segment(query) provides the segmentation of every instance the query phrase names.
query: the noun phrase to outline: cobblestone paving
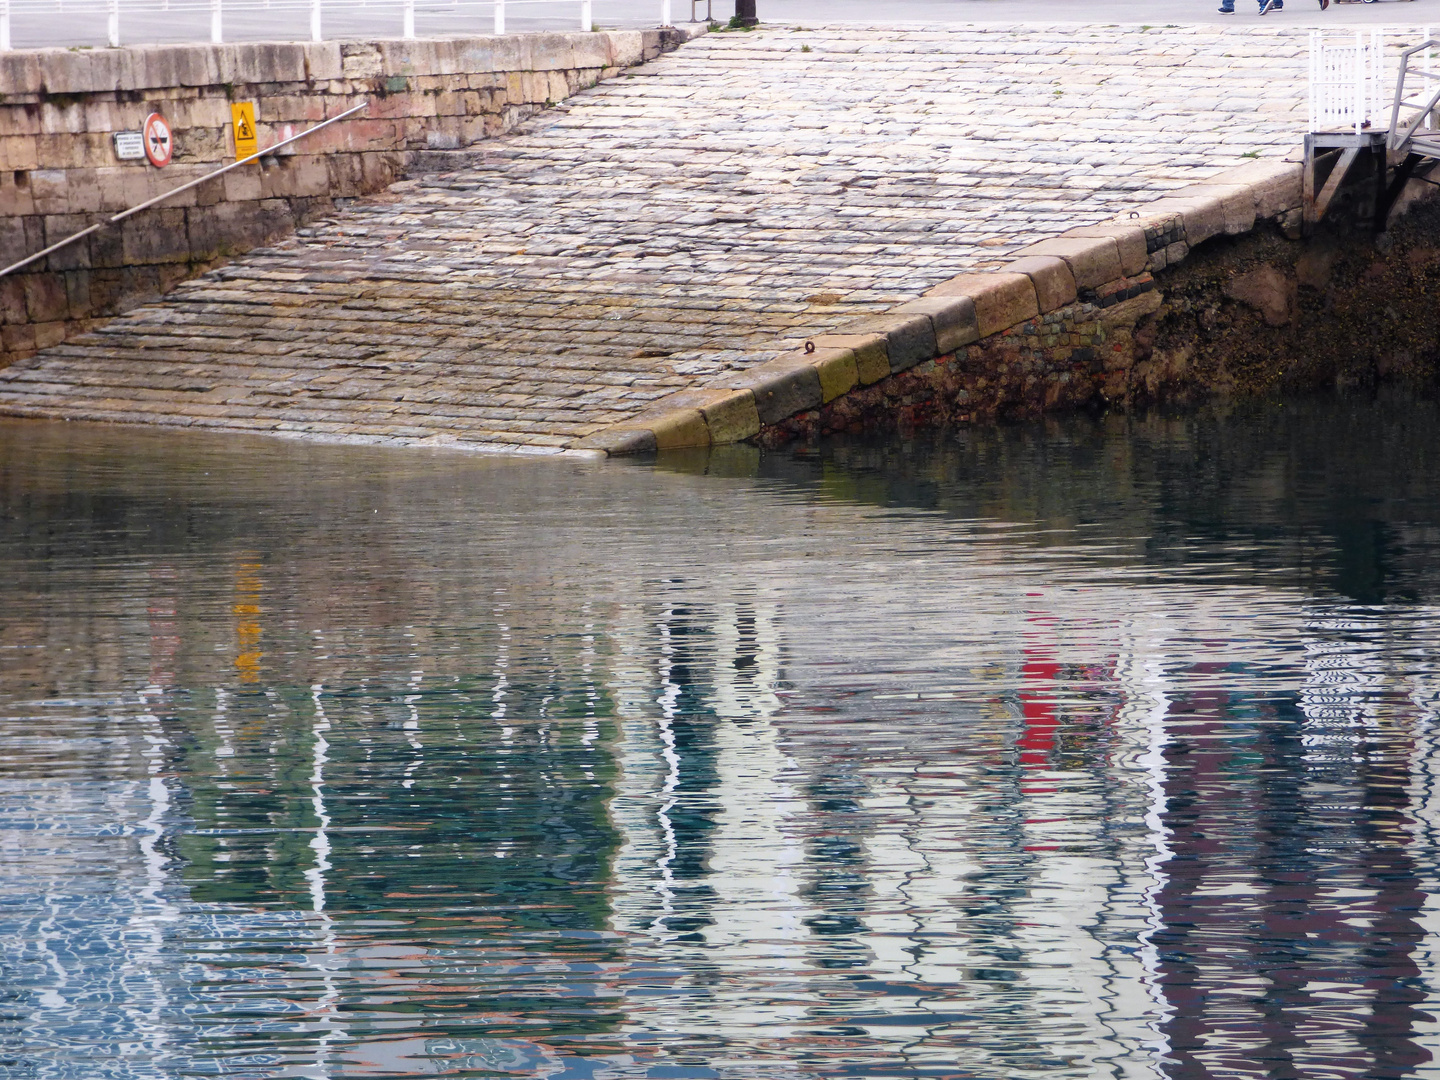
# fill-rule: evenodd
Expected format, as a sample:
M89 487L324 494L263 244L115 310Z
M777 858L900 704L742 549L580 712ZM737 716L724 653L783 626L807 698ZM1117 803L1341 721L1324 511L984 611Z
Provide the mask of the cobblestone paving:
M961 271L997 265L1007 253L1048 234L1098 221L1250 158L1291 154L1305 126L1305 32L1239 25L1225 28L1045 27L778 28L711 35L573 99L448 171L409 180L273 248L255 252L89 335L0 373L0 411L262 430L336 438L462 442L490 448L552 450L633 415L656 398L773 356L852 316L905 300Z

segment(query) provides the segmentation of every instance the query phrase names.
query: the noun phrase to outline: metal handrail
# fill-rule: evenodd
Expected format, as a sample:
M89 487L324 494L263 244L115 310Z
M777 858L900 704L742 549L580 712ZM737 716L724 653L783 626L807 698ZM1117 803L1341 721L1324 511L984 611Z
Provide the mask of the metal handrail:
M1405 50L1400 54L1400 68L1397 77L1386 147L1393 154L1404 148L1421 124L1431 116L1440 102L1440 89L1436 90L1422 106L1413 101L1407 101L1404 96L1407 78L1411 73L1410 59L1415 53L1440 46L1440 40L1428 39ZM1402 124L1399 113L1403 105L1418 110ZM1420 74L1433 79L1433 73L1427 71Z
M229 164L132 207L76 233L30 256L0 270L1 278L108 226L115 224L139 212L244 165L273 154L284 147L367 108L368 100L350 109L297 134L282 140L265 149Z

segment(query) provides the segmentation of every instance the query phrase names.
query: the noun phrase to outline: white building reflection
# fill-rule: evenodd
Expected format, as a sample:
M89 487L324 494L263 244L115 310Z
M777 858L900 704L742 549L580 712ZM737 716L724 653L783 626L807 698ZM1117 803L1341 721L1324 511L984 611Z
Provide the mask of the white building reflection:
M241 1041L280 1031L299 1050L263 1067L277 1077L475 1071L543 1077L627 1077L690 1066L737 1078L873 1075L1102 1076L1157 1080L1245 1074L1246 1062L1280 1060L1301 1075L1417 1072L1440 1051L1435 940L1440 933L1434 609L1324 604L1291 589L1109 578L1080 585L1043 560L1016 565L1014 550L955 528L946 576L916 573L935 523L886 523L899 555L871 552L862 573L804 576L791 567L687 568L692 576L588 582L583 559L524 602L464 593L455 604L486 619L459 646L406 616L368 643L311 634L293 671L267 675L263 658L279 652L256 563L248 562L244 629L220 679L201 665L187 673L171 627L154 624L131 669L206 686L192 732L174 687L152 683L91 735L111 756L112 783L10 783L8 811L70 832L70 846L4 829L8 897L44 897L33 913L6 916L3 933L24 974L37 1031L56 1013L74 1025L96 980L112 981L123 1036L159 1068L189 1055L197 1015L210 1039ZM244 784L261 790L262 824L216 826L207 874L233 891L197 900L171 847ZM441 873L419 844L371 842L378 831L430 827L452 813ZM129 844L92 896L66 894L100 862L107 827ZM817 535L862 534L875 523L847 506L818 512ZM603 1052L590 1061L552 1032L583 1011ZM236 975L224 942L268 942L274 952ZM340 655L385 658L348 682ZM440 1016L465 1016L473 1033L432 1032ZM447 895L407 929L428 889Z

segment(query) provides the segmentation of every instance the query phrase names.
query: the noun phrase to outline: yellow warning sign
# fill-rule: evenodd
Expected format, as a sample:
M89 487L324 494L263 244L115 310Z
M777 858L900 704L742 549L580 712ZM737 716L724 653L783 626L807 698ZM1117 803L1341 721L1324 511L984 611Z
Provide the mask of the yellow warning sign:
M231 104L235 149L237 160L251 156L258 152L258 137L256 127L256 107L254 102L239 102Z

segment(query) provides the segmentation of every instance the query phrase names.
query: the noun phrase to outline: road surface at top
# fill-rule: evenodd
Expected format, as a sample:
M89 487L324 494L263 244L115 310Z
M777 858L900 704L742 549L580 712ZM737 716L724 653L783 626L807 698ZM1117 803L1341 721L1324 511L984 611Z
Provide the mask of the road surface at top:
M773 25L872 24L880 13L887 23L949 24L995 22L1043 26L1063 22L1242 26L1257 21L1258 0L1236 0L1236 15L1221 15L1217 0L951 0L889 0L880 6L873 0L757 0L761 20ZM12 31L15 48L55 46L101 46L106 42L106 0L49 0L15 0ZM1440 23L1440 0L1380 0L1375 4L1335 2L1322 13L1317 0L1284 0L1285 8L1262 17L1265 24L1287 28L1320 27L1339 29L1361 26ZM227 40L309 40L309 6L307 2L271 4L265 0L224 0L224 32ZM120 0L122 42L133 44L210 40L208 4L175 5L171 10L135 11L126 0ZM328 3L323 6L322 27L328 38L399 37L402 21L400 3ZM488 34L494 25L490 2L456 4L417 0L416 28L420 36ZM579 0L550 0L537 4L515 4L508 5L506 23L509 32L578 29ZM660 20L661 0L593 0L592 19L601 28L654 27ZM677 23L691 20L691 0L672 0L672 19ZM713 0L710 12L723 23L734 12L734 0ZM708 8L703 1L694 7L695 17L704 19Z
M712 34L575 98L467 157L463 168L410 180L271 249L254 252L95 332L0 373L0 410L32 415L191 424L332 438L463 443L479 447L552 451L634 415L655 399L773 357L850 317L913 297L959 272L998 265L1010 251L1073 226L1095 222L1255 157L1283 157L1298 148L1305 120L1306 33L1255 20L1247 26L1185 29L1047 26L933 28L837 27Z

